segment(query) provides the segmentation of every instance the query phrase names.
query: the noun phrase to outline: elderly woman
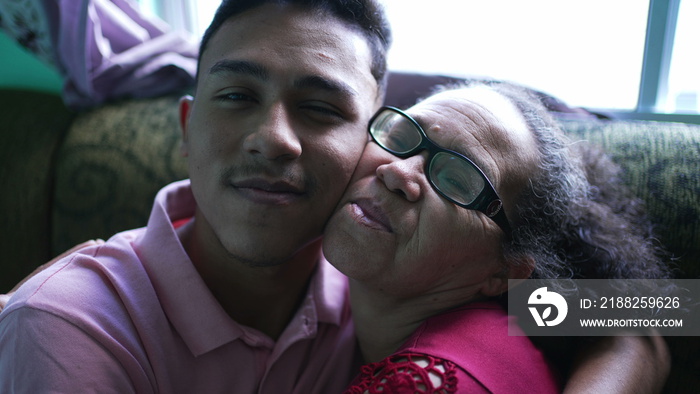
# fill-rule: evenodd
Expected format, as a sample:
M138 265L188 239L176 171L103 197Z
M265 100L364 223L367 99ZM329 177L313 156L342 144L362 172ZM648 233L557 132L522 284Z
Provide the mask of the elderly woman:
M536 100L530 98L526 90L507 84L455 88L438 93L404 112L394 108L382 108L369 124L371 139L345 195L325 231L324 252L331 263L350 278L350 295L359 344L365 360L369 362L348 391L353 392L393 392L409 388L416 392L551 392L559 390L558 379L536 347L524 336L508 336L508 327L514 323L495 299L508 289L508 279L575 277L664 277L664 268L632 221L636 214L603 202L602 196L613 202L606 190L593 195L583 165L573 157L556 124ZM623 238L628 249L632 238L641 246L629 255L622 251L613 258L603 253Z

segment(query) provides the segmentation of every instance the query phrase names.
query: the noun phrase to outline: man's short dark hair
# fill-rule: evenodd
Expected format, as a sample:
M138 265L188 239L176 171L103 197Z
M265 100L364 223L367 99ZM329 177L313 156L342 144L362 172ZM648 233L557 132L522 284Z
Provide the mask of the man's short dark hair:
M199 57L199 63L211 38L226 20L247 10L259 7L266 4L293 5L321 15L329 15L343 22L363 35L367 41L372 54L371 72L377 82L382 97L386 88L387 72L386 55L391 42L391 31L382 6L375 0L223 0L216 12L214 18L204 34L200 44Z

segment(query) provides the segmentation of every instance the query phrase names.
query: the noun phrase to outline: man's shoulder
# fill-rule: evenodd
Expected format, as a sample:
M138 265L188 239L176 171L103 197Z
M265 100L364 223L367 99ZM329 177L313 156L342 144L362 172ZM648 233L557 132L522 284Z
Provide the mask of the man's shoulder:
M118 234L102 245L92 246L70 254L30 279L19 288L6 307L7 313L20 308L30 308L43 311L70 319L78 315L100 315L110 313L117 315L124 310L126 304L134 303L148 293L149 280L136 252L131 245L131 241L137 237L142 230L133 230L128 232Z
M73 392L83 389L88 381L121 391L133 390L132 385L138 382L143 387L148 387L148 374L151 374L145 342L160 337L158 328L167 327L147 276L130 242L139 235L140 229L117 235L101 245L91 246L70 254L30 279L19 288L0 315L0 346L5 352L0 352L0 365L13 364L16 368L2 371L0 377L11 376L18 386L28 391L41 392L60 387L59 391ZM35 376L25 375L24 370L32 370ZM14 357L9 354L19 350L20 356Z

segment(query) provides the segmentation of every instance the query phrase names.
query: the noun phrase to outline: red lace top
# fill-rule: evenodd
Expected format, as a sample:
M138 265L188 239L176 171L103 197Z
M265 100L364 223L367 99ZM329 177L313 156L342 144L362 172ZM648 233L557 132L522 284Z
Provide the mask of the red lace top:
M379 362L363 366L359 375L352 386L347 390L345 394L382 393L455 393L457 388L456 366L449 361L421 354L409 353L403 353L387 358Z
M428 319L396 353L378 362L365 365L345 393L349 394L398 393L463 393L486 392L527 392L552 393L559 392L559 385L555 375L541 353L526 336L508 336L508 327L516 324L498 304L491 302L480 302L471 304Z

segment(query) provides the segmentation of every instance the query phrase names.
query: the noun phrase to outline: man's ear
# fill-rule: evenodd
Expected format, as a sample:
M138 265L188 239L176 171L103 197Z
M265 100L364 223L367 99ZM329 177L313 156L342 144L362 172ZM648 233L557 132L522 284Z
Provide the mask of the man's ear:
M180 127L182 135L182 139L180 149L181 154L184 158L188 156L188 130L189 118L190 114L193 104L193 97L189 95L185 95L179 99L179 119Z
M498 272L486 280L482 286L481 294L491 297L497 296L503 293L525 280L528 279L534 270L535 266L534 258L527 256L506 263L504 270Z

